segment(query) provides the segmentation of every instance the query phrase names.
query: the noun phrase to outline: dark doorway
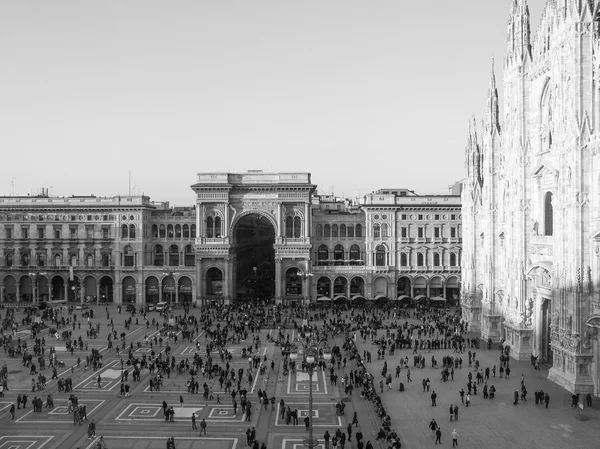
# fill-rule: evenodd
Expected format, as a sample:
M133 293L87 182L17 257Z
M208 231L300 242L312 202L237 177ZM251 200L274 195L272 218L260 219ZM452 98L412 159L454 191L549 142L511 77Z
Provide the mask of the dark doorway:
M542 316L541 355L541 359L542 363L552 366L553 362L553 355L551 345L551 341L550 337L551 333L551 317L552 315L551 300L545 299L542 305Z
M236 226L235 235L236 258L235 297L242 300L251 298L264 299L270 299L274 296L275 286L275 267L274 262L275 252L274 248L275 238L275 230L268 219L259 214L250 214L240 219Z

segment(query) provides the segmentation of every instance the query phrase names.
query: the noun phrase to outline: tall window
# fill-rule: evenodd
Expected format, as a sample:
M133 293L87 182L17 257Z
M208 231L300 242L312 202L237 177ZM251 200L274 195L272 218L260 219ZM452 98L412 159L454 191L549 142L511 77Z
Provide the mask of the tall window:
M69 254L69 264L74 267L78 265L77 256L76 254L72 253L73 254Z
M24 225L21 229L21 237L24 239L28 239L29 237L29 228L25 226Z
M94 259L92 254L87 254L86 257L86 266L89 267L93 267L94 265Z
M155 245L153 252L153 265L156 266L163 266L164 264L164 256L163 247L160 245Z
M552 196L552 192L547 192L544 197L544 236L553 236L553 213Z
M103 267L109 267L110 265L110 254L108 253L103 253L101 257L101 263Z
M316 238L322 238L323 236L323 226L320 224L319 223L316 227Z
M300 238L301 234L301 220L299 216L292 217L291 215L286 218L286 238Z
M450 253L450 266L454 267L457 266L457 258L456 253Z
M457 236L457 231L456 227L451 227L450 230L450 237L452 238L456 238Z
M441 232L439 231L441 231L440 227L434 227L434 237L436 238L440 238L441 234Z
M424 254L422 253L418 253L417 256L417 266L421 267L424 266Z
M424 228L424 227L418 227L418 238L424 238L424 233L425 235Z
M175 227L175 238L180 239L182 235L181 234L181 225L177 224Z
M325 264L329 257L328 249L326 245L321 245L318 247L317 258L318 264Z
M193 223L190 227L190 237L192 238L196 238L196 225L194 224Z
M188 245L185 247L184 254L184 262L185 266L194 266L195 264L195 255L194 248L192 245Z
M159 237L161 238L165 238L166 236L166 228L164 224L161 224L159 228Z
M105 239L109 239L110 237L110 227L102 227L102 238Z
M340 224L340 238L346 238L347 234L347 230L346 225L342 224L341 226Z
M351 261L359 261L360 259L360 247L357 245L355 244L350 247L349 257Z
M332 225L332 230L331 234L332 238L337 239L339 236L339 231L338 226L339 225L336 224Z
M329 224L325 224L327 225L324 225L324 238L330 238L331 236L331 228Z
M385 223L384 222L381 226L381 234L382 238L386 238L389 237L388 230L388 225Z
M379 224L375 224L373 227L373 238L381 238L381 228Z
M155 224L153 224L151 228L151 232L152 238L156 239L157 238L159 237L158 230L158 226Z
M46 253L38 253L37 256L37 262L38 266L42 267L46 265Z
M11 227L5 227L5 231L6 239L9 240L13 238L13 228Z
M335 246L334 251L334 256L335 264L337 265L341 265L343 264L344 256L344 251L343 246L339 244Z
M376 248L375 255L375 265L378 266L385 266L386 264L386 251L384 246L379 244Z
M45 227L38 227L37 231L38 233L38 239L45 239Z
M408 238L408 228L404 226L404 227L401 228L401 237L404 238Z
M121 238L124 239L128 238L128 232L129 230L128 225L124 224L121 227Z
M179 253L178 246L176 245L171 245L169 249L169 265L172 266L179 266Z
M356 238L362 238L362 225L357 223L355 231Z
M54 231L54 238L57 239L61 239L61 228L58 227L53 229Z
M123 257L123 265L126 267L133 267L134 265L134 252L132 247L128 245L124 248Z
M134 224L130 224L132 225L129 225L129 238L131 239L135 239L136 237L136 229Z
M168 226L167 224L167 238L173 238L174 236L174 234L173 225L169 224Z
M62 266L62 258L61 254L57 253L54 256L54 265L55 267L59 267Z
M183 238L185 239L190 237L189 227L188 224L184 224L183 227Z
M439 267L441 265L440 262L440 254L438 253L434 253L433 256L433 264L435 267Z
M353 225L349 225L347 228L347 237L350 238L354 238L354 227Z
M400 256L400 265L404 267L408 266L408 257L407 253L401 253Z

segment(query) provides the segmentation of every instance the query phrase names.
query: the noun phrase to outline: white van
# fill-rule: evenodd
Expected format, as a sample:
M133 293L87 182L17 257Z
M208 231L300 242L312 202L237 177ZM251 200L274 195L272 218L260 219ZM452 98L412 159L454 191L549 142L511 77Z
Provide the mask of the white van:
M166 302L158 302L155 307L155 310L161 312L166 308L168 307L168 303Z

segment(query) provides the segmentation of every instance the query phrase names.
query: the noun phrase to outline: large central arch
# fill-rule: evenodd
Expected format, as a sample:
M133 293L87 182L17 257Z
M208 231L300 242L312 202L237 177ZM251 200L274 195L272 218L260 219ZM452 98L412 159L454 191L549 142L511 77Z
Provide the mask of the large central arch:
M235 297L240 300L256 298L271 299L275 293L275 229L269 217L257 212L244 215L235 223L233 237L235 254L234 279Z

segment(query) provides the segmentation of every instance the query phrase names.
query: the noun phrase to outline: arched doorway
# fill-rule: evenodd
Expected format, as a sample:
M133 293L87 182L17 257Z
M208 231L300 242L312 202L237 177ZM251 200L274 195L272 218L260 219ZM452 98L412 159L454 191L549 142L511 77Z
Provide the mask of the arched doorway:
M97 284L96 279L92 276L87 276L84 280L84 291L83 293L85 302L97 302Z
M223 294L223 273L219 268L213 267L207 271L206 276L206 295L210 297L215 297L222 298Z
M541 356L541 362L549 365L553 365L553 354L551 346L551 337L552 303L550 298L543 298L541 306Z
M67 292L68 298L67 298L69 302L76 302L80 301L81 296L83 287L81 283L81 279L77 276L73 276L73 280L68 279L68 287Z
M184 304L191 304L192 300L192 283L190 277L184 276L179 279L178 283L179 297L179 301Z
M382 296L383 297L387 297L388 295L387 293L388 283L387 279L383 277L377 277L379 278L375 279L374 286L374 297Z
M4 302L16 302L17 298L16 297L16 281L14 277L9 275L4 278Z
M446 284L446 298L450 301L455 304L457 303L460 297L460 285L457 276L452 276L447 279Z
M275 252L274 248L275 238L275 230L269 219L258 213L253 213L242 217L238 220L235 226L234 238L236 255L235 270L235 291L232 296L241 299L247 298L248 288L249 283L252 283L255 296L260 299L269 299L273 297L275 292Z
M414 285L413 289L414 293L414 297L421 295L427 295L427 282L425 278L423 277L419 277L414 280Z
M350 297L352 298L357 295L362 296L364 296L364 286L365 282L363 278L358 276L351 278L350 287Z
M28 276L21 277L19 282L20 284L20 296L19 300L25 302L33 302L33 287L31 278Z
M62 301L66 300L65 293L65 282L63 276L54 276L51 281L51 298L50 296L51 301Z
M438 276L432 277L429 282L429 296L432 297L439 297L443 296L444 291L441 277Z
M113 295L114 286L113 279L107 276L103 276L100 280L100 295L99 302L106 303L110 303L114 302L114 293Z
M410 278L406 277L407 276L403 276L398 279L397 284L397 297L403 296L404 295L410 297L411 297L411 283Z
M320 277L317 281L317 299L323 297L331 298L331 281L329 278L325 277Z
M334 280L333 295L334 297L341 296L347 297L347 286L348 282L346 278L341 276L339 276Z
M173 276L167 276L162 278L162 285L163 301L172 304L176 304L176 294L175 296L176 291L175 286L176 288L176 282Z
M49 299L49 284L48 279L46 276L40 275L38 279L38 297L39 301L48 301Z
M123 304L136 304L136 282L134 278L130 276L128 276L123 279L122 284L122 292Z
M159 302L159 286L157 277L153 276L149 276L145 282L146 304L155 304Z

